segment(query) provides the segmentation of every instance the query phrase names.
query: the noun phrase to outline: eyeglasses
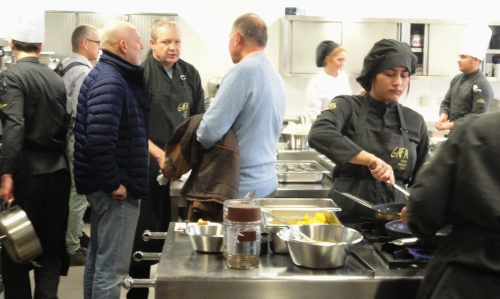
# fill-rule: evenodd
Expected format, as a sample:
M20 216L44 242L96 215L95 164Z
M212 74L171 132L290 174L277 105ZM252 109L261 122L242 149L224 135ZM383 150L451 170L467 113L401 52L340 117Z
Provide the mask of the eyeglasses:
M85 39L91 42L93 42L99 45L102 43L99 41L94 40L90 39L86 39L88 38Z

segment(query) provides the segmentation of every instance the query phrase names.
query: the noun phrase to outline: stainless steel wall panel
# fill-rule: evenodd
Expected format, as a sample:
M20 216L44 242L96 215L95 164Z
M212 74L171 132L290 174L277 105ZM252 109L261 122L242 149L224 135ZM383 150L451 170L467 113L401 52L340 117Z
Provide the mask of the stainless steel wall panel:
M55 52L56 57L62 60L68 56L71 52L71 36L73 31L76 26L76 17L75 13L65 12L47 12L45 15L45 42L42 51L46 52L50 51Z

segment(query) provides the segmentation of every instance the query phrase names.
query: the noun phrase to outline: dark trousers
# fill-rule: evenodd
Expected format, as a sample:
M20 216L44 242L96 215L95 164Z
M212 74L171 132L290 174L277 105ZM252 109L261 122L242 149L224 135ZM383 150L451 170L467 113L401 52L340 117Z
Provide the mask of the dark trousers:
M23 265L15 263L3 249L1 254L2 262L2 277L5 288L5 299L32 299L29 271L34 269L35 285L34 299L56 299L60 275L67 275L69 260L65 248L65 235L67 226L70 185L70 174L68 170L60 170L53 173L32 176L22 173L14 175L14 194L15 200L12 205L19 205L26 213L31 222L42 245L43 254L35 260L42 267L35 267L30 263Z

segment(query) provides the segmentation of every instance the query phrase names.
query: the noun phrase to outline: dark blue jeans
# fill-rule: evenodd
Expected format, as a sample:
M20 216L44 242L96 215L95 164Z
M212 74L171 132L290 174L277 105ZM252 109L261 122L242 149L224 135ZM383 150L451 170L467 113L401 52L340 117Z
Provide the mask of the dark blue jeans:
M123 200L113 199L110 194L100 191L87 195L87 199L91 206L91 239L87 254L84 277L84 299L120 299L121 284L127 276L131 259L133 241L139 214L140 201L129 196Z

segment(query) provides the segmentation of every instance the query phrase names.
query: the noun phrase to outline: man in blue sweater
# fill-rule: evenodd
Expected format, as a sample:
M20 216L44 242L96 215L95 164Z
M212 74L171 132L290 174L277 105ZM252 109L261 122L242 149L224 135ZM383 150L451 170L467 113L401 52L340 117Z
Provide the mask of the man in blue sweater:
M257 191L256 197L274 197L278 182L275 168L277 143L280 135L286 104L286 97L282 79L263 52L267 42L267 26L261 18L254 14L245 14L235 20L229 38L229 50L232 60L236 65L231 68L223 79L212 105L205 114L197 131L197 139L204 148L211 148L222 138L231 127L235 130L240 153L240 184L238 192L238 198L242 198L249 192Z

